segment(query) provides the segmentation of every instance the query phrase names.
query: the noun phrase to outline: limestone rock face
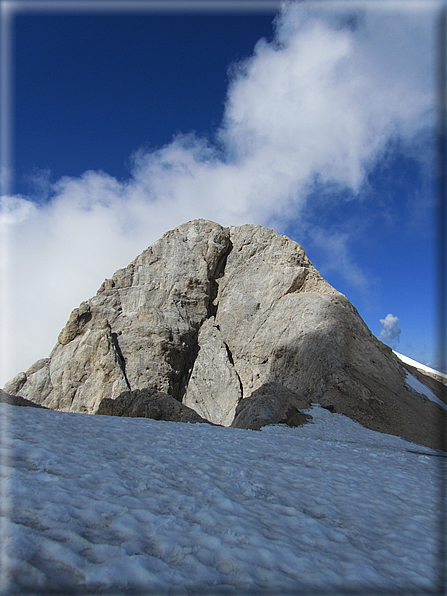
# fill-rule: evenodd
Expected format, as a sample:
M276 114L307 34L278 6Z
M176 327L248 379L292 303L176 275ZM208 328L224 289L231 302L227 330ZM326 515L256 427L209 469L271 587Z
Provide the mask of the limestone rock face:
M49 358L39 361L39 370L35 366L17 376L5 386L5 390L55 409L79 412L94 413L104 398L114 399L126 391L153 387L180 400L185 390L185 381L193 364L192 358L196 351L198 331L202 323L211 315L212 301L217 291L215 280L230 244L229 230L211 222L198 219L169 232L135 259L127 268L118 271L102 284L96 296L83 303L73 311Z
M308 302L320 310L325 310L320 305L340 295L318 273L307 258L303 249L287 237L277 235L271 230L260 226L246 225L236 228L230 228L232 249L228 256L224 276L217 280L219 291L215 302L217 306L216 322L231 353L243 387L243 395L247 396L271 378L271 369L278 358L278 346L289 345L302 333L295 333L294 325L300 319L307 330L315 326L315 317L307 322L307 314L296 308L296 297L306 296Z
M351 303L324 280L307 258L303 248L288 238L264 227L253 225L226 228L207 220L194 220L167 233L126 267L104 282L95 296L74 309L51 354L15 377L4 387L5 392L54 409L94 414L105 399L115 400L124 393L145 390L161 392L195 410L199 416L217 424L248 424L252 426L300 417L286 399L279 386L308 403L319 403L330 410L347 416L374 430L394 434L431 447L445 448L442 431L447 421L446 411L436 404L411 391L406 383L406 370L392 351L373 336Z
M168 394L151 389L142 389L144 390L128 391L123 393L115 399L103 399L98 408L95 414L102 415L107 415L131 417L144 417L153 419L178 422L201 423L207 422L193 410L189 408Z
M198 338L199 351L187 387L183 403L193 409L206 419L225 426L230 426L234 418L237 405L242 396L241 385L239 378L230 359L228 350L220 335L220 330L214 325L214 316L203 323Z
M298 394L275 382L270 382L263 385L252 393L252 395L240 401L236 409L236 414L231 426L238 428L257 430L264 426L271 424L287 424L288 426L295 427L307 423L313 416L300 412L300 409L306 409L310 407L310 404L300 398Z

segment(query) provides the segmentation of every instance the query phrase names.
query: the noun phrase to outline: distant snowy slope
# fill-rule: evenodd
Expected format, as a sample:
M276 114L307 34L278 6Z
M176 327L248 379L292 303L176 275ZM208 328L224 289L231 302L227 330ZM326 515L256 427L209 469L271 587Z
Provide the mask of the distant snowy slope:
M439 477L443 454L393 436L373 432L347 418L315 406L309 411L315 423L293 428L280 425L256 431L140 419L82 415L0 404L4 433L1 447L3 484L1 586L3 595L35 593L124 593L129 590L145 590L144 594L241 593L247 589L254 593L305 593L309 588L366 594L370 588L383 595L391 588L407 595L436 590L439 559Z
M426 372L432 375L435 375L445 379L447 379L447 374L442 373L434 369L420 363L406 356L396 352L393 349L393 353L403 362L418 369Z

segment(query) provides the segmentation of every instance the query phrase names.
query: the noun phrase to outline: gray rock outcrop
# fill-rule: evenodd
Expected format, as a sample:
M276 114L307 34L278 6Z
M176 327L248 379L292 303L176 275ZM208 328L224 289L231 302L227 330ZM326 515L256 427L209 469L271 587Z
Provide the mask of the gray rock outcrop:
M252 393L252 395L240 401L237 407L234 419L231 425L236 428L259 430L264 426L274 424L285 424L292 427L299 426L306 423L313 418L311 415L301 412L300 409L309 409L311 405L299 397L299 395L278 383L270 382L263 385Z
M242 390L241 383L230 357L227 346L222 339L219 328L215 326L215 320L213 316L203 323L198 336L198 345L199 351L187 387L183 403L193 409L199 414L205 418L223 426L230 426L234 418L236 407L242 397Z
M43 407L29 400L27 400L19 396L14 395L10 395L6 393L0 389L0 403L6 403L10 405L19 406L32 407L39 408L43 408Z
M444 448L445 411L438 405L412 392L405 383L406 371L392 351L373 336L351 303L324 280L308 259L302 247L288 238L264 227L253 225L226 228L205 220L194 220L167 233L132 262L103 283L96 296L83 303L73 311L49 357L40 360L24 373L20 373L5 386L5 391L54 409L90 413L96 413L104 399L116 400L122 393L146 389L164 393L191 408L212 423L230 425L245 410L254 420L269 400L255 391L275 382L308 403L319 403L330 410L350 417L371 429L400 436L428 446ZM271 408L272 420L288 418L277 395L278 405Z
M126 268L118 271L101 285L97 295L74 309L49 358L40 360L25 373L21 373L4 386L6 391L59 410L94 413L104 398L114 399L126 391L153 387L181 400L197 348L197 339L200 326L211 315L212 301L216 292L215 281L230 245L229 230L211 222L198 220L169 232L140 255Z
M128 391L123 393L115 399L106 398L102 400L96 412L97 415L105 415L127 417L144 417L159 420L189 423L207 423L208 421L204 419L193 410L189 408L168 394L151 389L142 389L144 390Z

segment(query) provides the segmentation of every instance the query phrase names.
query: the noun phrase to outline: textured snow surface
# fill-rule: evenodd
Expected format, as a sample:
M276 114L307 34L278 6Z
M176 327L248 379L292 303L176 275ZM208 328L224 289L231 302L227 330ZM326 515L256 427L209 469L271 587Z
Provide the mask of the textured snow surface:
M391 589L403 594L424 593L439 587L440 517L439 487L443 454L391 436L367 430L355 422L315 405L310 409L314 423L292 429L282 425L263 428L262 432L149 420L73 414L0 404L3 427L1 453L2 459L1 594L131 593L140 590L142 594L249 593L329 593L369 593L384 594Z

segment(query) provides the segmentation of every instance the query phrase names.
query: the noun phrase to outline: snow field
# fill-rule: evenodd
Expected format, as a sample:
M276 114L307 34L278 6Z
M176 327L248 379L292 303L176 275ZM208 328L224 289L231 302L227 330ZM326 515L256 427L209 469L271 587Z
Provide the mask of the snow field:
M17 594L75 590L79 593L136 590L159 594L186 594L220 588L225 593L239 593L242 588L258 590L352 589L362 593L369 589L429 590L436 587L439 558L439 485L444 459L441 454L398 438L370 431L343 416L329 413L318 405L311 408L314 423L292 429L282 425L263 428L262 432L149 420L73 414L0 404L0 411L6 427L1 447L2 475L2 594Z

